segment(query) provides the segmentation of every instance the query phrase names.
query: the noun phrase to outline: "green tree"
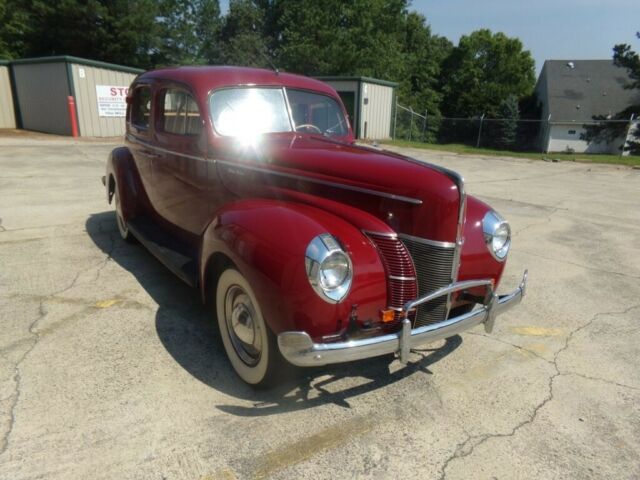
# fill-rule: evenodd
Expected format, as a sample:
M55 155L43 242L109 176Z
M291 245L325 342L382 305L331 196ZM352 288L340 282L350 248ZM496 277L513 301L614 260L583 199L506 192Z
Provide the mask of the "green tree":
M159 2L159 11L156 19L160 29L159 33L160 43L155 59L156 63L167 65L203 64L208 56L215 56L217 44L216 40L220 24L220 10L218 0L163 0Z
M21 35L14 40L16 45L22 44L19 55L27 56L71 55L147 68L153 66L153 56L159 45L159 34L156 22L157 5L154 0L33 0L25 5L25 14L29 20L29 30L22 30Z
M441 85L443 95L442 110L445 116L460 119L472 118L476 120L452 120L443 125L440 134L440 141L453 142L475 143L479 126L478 118L483 114L489 118L498 118L500 114L500 105L510 94L521 100L532 92L535 82L535 64L529 51L524 50L521 41L516 38L511 38L502 33L493 33L486 28L462 37L443 64L441 76Z
M498 110L498 116L499 120L488 119L485 123L486 124L482 141L482 146L488 146L500 149L511 149L515 146L518 129L518 122L520 118L518 98L514 95L510 95L500 103Z
M0 0L0 58L5 59L12 59L22 56L25 49L25 39L30 31L28 10L24 6L24 2L13 0Z
M640 103L632 105L610 118L601 115L592 117L595 121L604 121L598 125L585 125L585 133L581 135L581 139L592 142L610 143L622 138L627 138L627 143L622 147L634 155L640 155L640 128L636 122L635 128L627 121L633 115L636 119L640 117ZM640 90L640 55L627 44L618 44L613 49L614 53L613 58L616 65L627 69L631 81L625 85L626 89ZM617 122L603 122L610 119L617 120ZM636 32L636 37L640 39L640 32ZM629 138L626 137L630 133Z
M425 17L417 12L411 12L406 15L404 22L404 36L402 40L402 69L399 78L398 99L399 103L427 117L426 125L427 129L423 140L431 142L435 140L440 124L440 107L442 96L439 90L440 73L443 60L450 54L453 45L446 38L433 35ZM408 115L405 111L399 118L405 122L399 122L397 136L408 139L408 129L412 123L406 121ZM421 120L416 116L411 138L421 138L424 125Z
M365 75L388 79L399 79L402 68L402 45L403 19L406 14L407 0L326 0L322 2L311 0L273 0L268 7L267 18L271 19L269 25L279 64L287 70L310 75Z
M519 100L532 92L535 82L535 63L529 51L524 50L521 41L516 38L510 38L502 33L493 33L486 28L462 37L443 65L442 75L443 103L443 114L452 117L468 117L483 114L489 117L497 117L499 113L499 105L510 95L515 95Z
M207 59L211 63L245 66L268 67L269 63L266 58L268 41L264 32L265 27L264 10L252 0L230 0L228 13L223 19L218 35L217 52Z

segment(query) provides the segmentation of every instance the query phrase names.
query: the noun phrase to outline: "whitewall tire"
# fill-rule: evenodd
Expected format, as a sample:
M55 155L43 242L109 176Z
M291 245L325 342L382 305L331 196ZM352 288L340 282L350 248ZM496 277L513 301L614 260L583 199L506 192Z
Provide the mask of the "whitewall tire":
M275 369L280 357L273 334L266 323L255 295L247 280L235 268L228 268L219 277L216 289L216 309L218 324L223 344L229 360L237 374L247 383L254 386L266 386L271 382Z
M134 238L129 229L123 217L122 212L121 205L117 189L117 187L114 193L114 198L116 219L118 230L122 239L128 242L134 242Z

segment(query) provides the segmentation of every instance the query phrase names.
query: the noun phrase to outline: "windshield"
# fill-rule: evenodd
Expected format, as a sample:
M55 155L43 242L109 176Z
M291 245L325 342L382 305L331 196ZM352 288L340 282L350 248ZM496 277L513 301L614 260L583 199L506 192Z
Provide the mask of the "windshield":
M334 99L325 95L300 90L262 87L249 87L218 90L210 96L210 109L214 126L217 132L225 136L253 138L261 134L294 131L321 134L328 136L343 136L348 134L347 123L340 106ZM287 109L287 100L291 110Z

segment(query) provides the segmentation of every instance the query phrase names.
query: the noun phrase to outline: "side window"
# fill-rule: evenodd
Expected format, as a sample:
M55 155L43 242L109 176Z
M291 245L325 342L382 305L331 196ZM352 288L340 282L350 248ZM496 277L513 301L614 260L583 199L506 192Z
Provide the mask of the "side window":
M145 129L149 127L151 104L151 91L150 87L137 87L134 91L131 112L131 123L138 128Z
M197 105L193 98L187 93L181 90L175 89L167 89L162 92L160 102L162 109L158 123L159 129L165 132L180 135L198 135L202 127L202 123Z

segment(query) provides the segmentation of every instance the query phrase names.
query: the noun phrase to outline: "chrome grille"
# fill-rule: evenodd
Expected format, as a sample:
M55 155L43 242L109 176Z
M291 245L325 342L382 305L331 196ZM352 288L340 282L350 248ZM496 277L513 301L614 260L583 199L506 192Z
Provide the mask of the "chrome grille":
M418 297L423 296L449 284L452 282L452 272L455 250L454 246L442 246L433 244L426 240L400 235L400 239L409 252L414 264L418 282ZM423 305L418 308L415 325L417 327L444 321L448 314L448 297L444 296Z
M380 253L380 257L387 275L388 301L388 306L396 311L394 324L401 320L401 310L405 303L416 298L418 294L416 283L416 273L412 259L406 247L397 237L383 234L367 233Z

